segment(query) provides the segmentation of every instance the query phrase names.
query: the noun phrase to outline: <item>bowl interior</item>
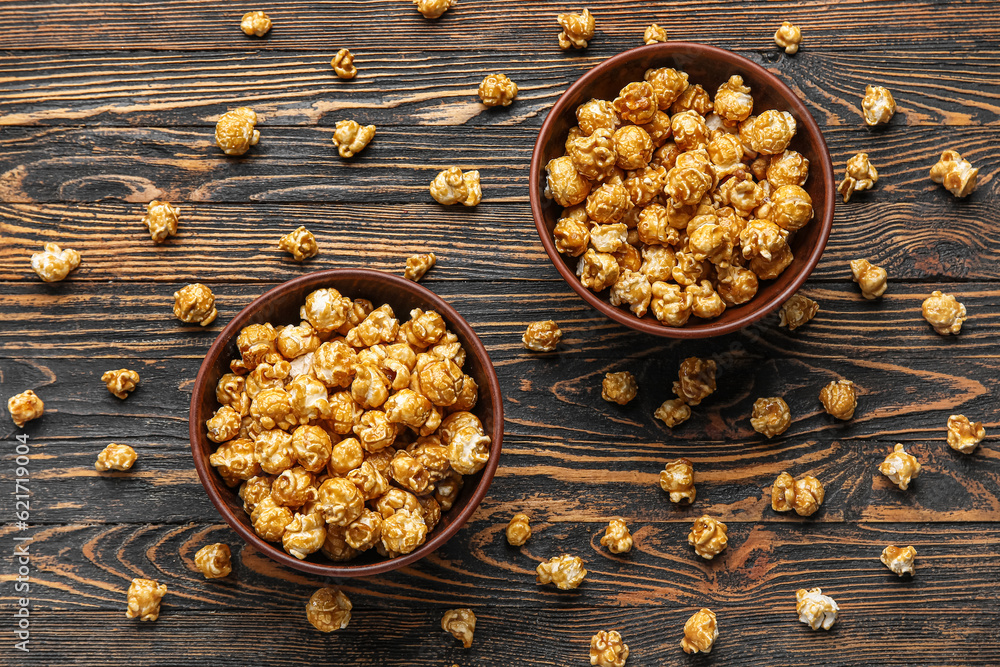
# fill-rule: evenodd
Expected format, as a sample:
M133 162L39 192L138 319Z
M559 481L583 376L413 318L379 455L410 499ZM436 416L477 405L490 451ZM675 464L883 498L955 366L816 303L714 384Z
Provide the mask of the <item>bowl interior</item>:
M532 161L531 180L531 203L541 240L557 269L578 294L605 315L627 326L660 336L691 338L719 335L744 327L776 309L801 286L821 256L832 225L835 195L832 165L822 134L808 111L793 92L773 75L751 61L730 52L700 44L671 42L636 48L605 61L588 72L560 98L549 113L538 139ZM796 118L797 132L789 147L803 154L810 162L810 176L804 187L812 199L815 217L789 241L795 258L792 263L776 280L762 281L757 296L746 304L728 308L718 319L706 320L694 317L683 327L677 328L661 325L650 312L640 319L626 309L610 306L607 290L598 296L582 285L575 274L578 259L558 254L552 239L552 231L563 208L542 195L545 185L545 166L548 161L565 154L564 145L569 129L576 125L575 108L593 98L613 100L628 82L642 80L648 68L669 67L687 72L690 84L700 84L713 98L718 87L734 74L742 76L754 99L754 114L770 108L789 112Z
M471 515L486 493L498 464L503 430L502 403L496 376L484 346L464 319L438 296L421 286L397 276L366 269L339 269L313 273L290 281L264 294L237 315L220 334L206 356L195 383L190 414L191 446L199 476L212 501L230 526L246 540L274 560L297 569L328 576L365 576L395 569L423 557L446 542ZM444 317L449 329L457 335L468 355L462 370L473 378L479 386L479 398L473 412L479 417L492 440L490 460L478 474L464 477L464 486L451 510L444 514L425 544L409 554L393 559L382 558L372 549L347 563L333 563L318 552L301 561L286 553L279 545L268 543L257 536L235 488L228 488L207 459L217 446L207 438L205 424L218 407L214 392L218 381L229 369L229 361L239 356L235 339L242 328L253 323L294 324L300 322L299 309L309 292L325 287L334 288L347 297L370 299L375 306L389 304L400 321L407 319L413 308L434 309Z

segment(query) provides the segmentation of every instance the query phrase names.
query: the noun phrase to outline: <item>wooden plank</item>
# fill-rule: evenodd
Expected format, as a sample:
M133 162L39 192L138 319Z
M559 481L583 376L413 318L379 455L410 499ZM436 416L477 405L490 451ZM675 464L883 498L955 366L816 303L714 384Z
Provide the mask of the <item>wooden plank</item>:
M539 126L553 103L577 78L604 58L592 52L570 59L561 52L502 48L471 52L454 51L430 54L405 44L356 55L360 76L349 83L337 79L329 64L329 54L296 50L167 52L153 51L106 52L14 51L0 57L0 125L63 125L83 122L105 126L210 125L225 111L239 105L251 105L271 126L296 125L331 127L342 117L359 117L380 127L394 125ZM794 58L779 57L777 51L738 51L780 77L801 95L819 121L827 125L860 125L860 100L867 84L876 83L891 88L898 107L892 125L975 125L1000 123L1000 99L990 84L1000 72L1000 47L978 44L974 47L935 52L855 53L805 49ZM491 110L480 103L476 91L485 74L503 71L519 84L519 96L512 107Z

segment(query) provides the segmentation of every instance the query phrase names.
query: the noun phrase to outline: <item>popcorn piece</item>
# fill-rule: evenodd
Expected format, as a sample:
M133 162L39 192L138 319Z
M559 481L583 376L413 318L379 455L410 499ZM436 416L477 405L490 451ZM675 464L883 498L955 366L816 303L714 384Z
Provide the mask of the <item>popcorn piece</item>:
M670 196L673 202L682 205L694 205L699 203L706 193L715 185L716 180L707 151L703 148L682 153L678 156L675 165L668 173L664 193Z
M717 273L719 278L718 291L720 296L726 304L730 306L739 305L747 302L755 296L759 287L759 281L756 274L752 271L743 267L732 265L728 267L717 267Z
M622 120L640 125L651 122L658 108L656 95L651 84L645 81L630 82L619 92L619 96L611 103Z
M242 31L248 36L262 37L271 29L272 23L268 15L262 11L253 11L245 14L242 18L240 26Z
M973 168L970 162L962 158L958 152L953 150L947 150L942 153L940 160L930 169L930 178L936 183L941 184L955 196L960 198L968 196L976 187L979 168Z
M321 553L330 560L336 562L343 562L351 560L357 557L360 553L346 542L344 535L346 529L341 527L336 527L328 526L327 531L327 537L326 541L321 549Z
M509 106L516 97L518 93L518 88L516 83L512 81L505 75L501 73L488 74L479 85L478 94L483 104L488 107L503 106Z
M130 619L138 617L140 621L154 621L158 619L161 601L167 592L167 586L149 579L139 578L133 578L127 593L127 606L126 617Z
M878 467L879 471L888 478L902 490L906 490L910 482L917 477L921 469L921 465L914 456L906 452L902 444L896 444L893 450Z
M845 203L849 202L853 192L868 190L874 187L878 180L878 172L870 162L867 153L859 153L847 161L844 179L838 187L838 191L842 196Z
M560 49L567 50L571 48L582 49L587 47L589 41L593 39L595 30L595 19L588 9L583 9L582 14L573 14L567 13L557 15L557 20L562 30L558 36Z
M461 203L466 206L476 206L482 199L479 171L471 171L463 174L462 170L457 167L452 167L439 173L430 184L430 193L437 202L444 205L450 205Z
M342 158L350 158L365 148L375 136L376 130L376 125L361 126L355 120L340 120L336 124L332 140Z
M840 380L831 382L822 388L819 395L819 399L827 413L840 420L848 420L853 417L857 404L857 393L853 382L849 380Z
M583 581L588 571L583 566L583 560L577 556L561 555L539 564L536 569L536 580L539 585L552 583L561 590L568 590L577 588Z
M707 116L713 111L713 104L711 96L704 89L700 84L696 84L687 86L670 107L670 113L674 114L686 111L694 111L703 116Z
M911 546L903 548L892 546L887 546L883 551L880 557L881 562L887 566L892 572L901 577L905 574L910 574L912 577L915 573L914 559L916 555L916 550Z
M350 622L352 605L348 597L341 590L331 587L322 587L313 593L306 605L306 616L309 622L319 631L327 633L346 628Z
M701 401L716 391L716 362L712 360L706 360L695 357L690 357L681 362L678 372L678 380L673 383L673 392L690 406L700 405Z
M82 257L77 251L70 249L63 249L55 243L46 243L42 252L31 254L31 265L36 274L45 282L57 282L65 279L68 274L79 266Z
M44 411L44 402L31 390L27 390L14 396L9 399L7 404L8 410L14 422L19 428L23 428L26 423L43 415Z
M166 202L158 200L152 200L147 205L147 212L141 221L147 226L152 240L157 244L164 242L170 236L176 235L179 221L179 208L172 206ZM80 263L77 258L76 264Z
M619 632L615 631L600 631L591 637L590 652L590 665L600 667L624 667L629 654L629 647L625 644Z
M883 87L868 85L862 101L862 112L866 123L870 126L875 126L888 123L896 111L896 104L889 90Z
M251 146L257 145L260 138L260 132L254 128L257 122L257 115L250 107L240 107L222 115L217 123L215 132L216 144L227 155L236 156L245 154Z
M786 54L793 55L798 51L802 38L800 29L788 21L784 21L774 35L774 40L777 46L784 49Z
M667 35L664 29L654 22L645 29L643 39L645 44L648 45L656 43L663 43L668 41Z
M173 311L176 318L182 322L192 324L196 323L202 326L210 325L216 319L218 312L215 306L215 297L211 290L205 285L198 283L194 283L186 286L174 294L175 301Z
M620 405L624 405L634 399L637 393L637 384L635 379L631 372L627 371L607 373L602 383L602 398L609 402L614 402Z
M710 653L719 634L715 613L706 608L702 608L688 619L684 627L684 636L681 640L680 644L683 650L689 654L700 653Z
M648 69L644 74L644 79L651 84L656 95L659 109L666 112L674 103L689 87L687 74L681 71L669 68Z
M688 537L688 543L693 546L696 554L701 557L710 560L719 554L728 544L727 532L728 528L725 524L707 515L703 515L695 521Z
M615 252L625 241L627 230L624 224L613 226L607 223L618 223L632 206L629 194L624 185L617 183L606 183L590 193L586 201L585 209L589 218L595 225L591 229L591 243L598 252Z
M136 387L140 379L138 373L134 371L126 369L120 369L113 371L108 371L102 374L101 381L105 382L108 389L111 393L120 399L126 399L129 395Z
M922 303L922 313L924 318L940 335L959 334L963 323L967 318L967 312L965 306L956 300L954 296L935 291Z
M751 424L754 430L770 438L785 432L791 424L791 416L787 403L779 397L771 397L767 398L760 398L755 401L751 418Z
M433 253L419 254L410 256L406 261L406 267L404 271L404 278L416 282L420 280L436 263L436 255Z
M675 427L690 418L691 414L691 408L680 398L665 400L656 410L653 416L658 419L662 420L669 428Z
M471 648L476 624L476 617L473 611L467 608L460 608L456 609L451 609L445 612L442 618L441 623L442 630L448 632L461 642L466 649Z
M985 430L981 421L973 423L964 415L950 415L947 421L947 442L952 449L967 454L971 454L985 437Z
M446 11L456 4L456 0L413 0L413 4L415 4L419 12L427 19L436 19L443 15Z
M338 526L346 526L361 516L364 505L364 497L355 484L345 478L331 478L326 480L319 486L317 499L318 509L323 513L327 523Z
M215 543L204 546L195 553L194 561L196 566L206 579L222 578L228 576L232 570L230 547L223 543Z
M610 177L614 171L617 159L617 152L612 130L602 127L598 127L588 135L583 135L567 140L566 145L567 155L571 158L574 168L585 178L597 181L604 180ZM586 219L578 220L585 223Z
M633 545L633 539L624 521L618 519L614 519L609 522L605 534L600 540L601 545L607 547L610 552L616 554L629 552Z
M576 108L575 113L580 131L585 136L592 135L597 129L605 129L613 133L621 125L621 120L618 116L611 102L607 100L592 99Z
M767 155L774 155L782 153L788 146L796 131L796 122L794 118L789 112L770 109L763 112L758 116L750 118L740 124L739 134L746 147L755 152Z
M390 517L384 519L382 530L382 545L391 557L409 553L425 542L428 529L421 512L404 509L396 510Z
M532 533L529 523L530 519L526 514L521 513L517 513L511 519L506 529L506 538L508 543L513 546L521 546L530 538Z
M859 285L863 297L870 300L880 297L887 290L887 273L883 268L873 265L867 259L857 259L851 261L850 265L854 281Z
M795 231L802 228L813 218L814 212L811 199L807 192L798 185L784 185L771 192L770 220L783 229L791 231Z
M666 463L664 469L659 475L659 483L661 488L668 493L671 502L678 503L685 501L693 503L696 497L696 491L693 480L693 466L688 459L679 458Z
M651 160L654 148L652 139L647 131L642 127L635 125L627 125L615 131L613 135L617 155L616 164L619 168L627 170L639 169L645 167Z
M787 326L790 331L797 329L810 321L815 316L819 309L818 303L802 295L796 293L787 301L783 305L779 313L780 319L780 326Z
M448 459L453 469L463 475L474 474L483 468L489 459L491 438L485 434L479 420L469 413L456 412L451 415L443 421L439 432L442 444L448 448ZM475 423L452 430L456 416L469 415L475 419Z
M818 510L823 501L825 494L824 488L817 478L810 476L804 476L794 479L788 472L782 472L772 486L772 498L771 505L773 510L779 512L785 512L793 510L800 516L810 516Z
M344 534L344 538L350 547L360 552L366 551L380 544L382 529L385 520L380 514L366 508L360 517L347 526Z
M209 456L209 460L229 486L236 486L240 480L247 480L262 474L262 468L258 461L256 444L248 438L241 437L223 443ZM270 493L270 482L268 482L268 493ZM252 499L252 504L256 503L256 499ZM262 445L261 454L265 451Z
M829 630L837 620L839 608L836 602L828 596L822 594L822 590L818 587L809 590L799 589L796 593L796 612L799 616L799 620L814 630L820 629Z
M684 111L674 115L671 119L670 124L672 138L678 149L685 152L706 147L709 140L709 131L702 116L693 111Z
M286 527L281 539L284 550L291 555L300 560L304 560L309 554L319 551L326 541L326 526L321 513L305 514L295 513L292 521Z
M133 465L137 459L137 455L132 447L125 445L112 443L107 446L99 454L95 464L95 469L101 472L105 472L110 470L125 471L129 470Z
M243 502L244 511L251 515L258 504L266 497L270 497L271 487L271 479L267 476L254 476L247 480L240 486L239 495Z
M651 299L650 306L656 319L660 322L669 326L680 327L686 323L692 313L693 299L692 295L683 291L680 285L657 281L651 285Z
M292 523L294 516L290 509L277 503L272 496L267 496L257 504L251 515L252 526L259 537L269 542L280 542L287 526Z
M621 269L615 257L608 253L598 252L589 248L579 260L576 272L582 283L589 289L598 293L614 285L620 276Z
M770 156L765 172L766 178L773 188L778 188L784 185L793 185L804 186L809 174L809 160L796 151L786 149L780 154Z
M271 497L280 505L297 508L315 501L317 494L314 475L300 466L282 471L280 475L272 481L271 490Z
M718 88L714 102L714 111L723 121L726 126L735 127L751 115L753 108L753 99L750 94L751 89L745 85L742 77L738 75L733 75Z
M620 272L619 278L612 287L610 295L610 303L615 306L625 303L629 304L631 310L638 318L645 315L652 297L652 292L650 284L645 275L636 271L625 269Z
M355 78L358 71L354 64L354 55L347 49L340 49L331 60L331 66L339 78L347 80Z
M308 230L303 225L293 231L281 237L279 241L279 248L291 254L295 260L300 262L308 258L314 257L320 252L314 235Z

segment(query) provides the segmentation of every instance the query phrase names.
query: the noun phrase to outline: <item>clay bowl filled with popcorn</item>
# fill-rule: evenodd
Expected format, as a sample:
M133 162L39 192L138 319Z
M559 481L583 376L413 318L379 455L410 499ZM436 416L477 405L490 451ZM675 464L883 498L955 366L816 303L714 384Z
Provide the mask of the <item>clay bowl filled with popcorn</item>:
M562 95L548 114L534 148L530 171L530 200L535 223L546 253L562 277L585 301L612 320L645 333L672 338L699 338L715 336L739 330L777 310L805 281L815 267L825 247L833 221L835 184L831 160L822 134L806 108L784 83L760 66L734 53L701 44L672 42L634 48L607 60L586 73ZM788 147L809 160L808 177L802 187L812 200L813 218L787 238L794 259L775 279L760 279L756 295L739 305L729 305L720 316L704 319L693 315L681 326L664 325L654 316L652 304L641 319L630 311L628 303L612 306L610 287L596 294L576 276L580 257L559 253L552 234L564 208L544 195L547 183L546 164L566 154L565 145L570 129L577 125L576 108L592 99L613 101L628 83L644 80L647 69L670 68L688 73L690 85L700 84L713 99L719 87L737 74L751 90L754 116L770 109L791 114L798 128ZM637 215L630 220L627 214L623 219L638 236ZM711 267L706 277L717 276L717 267ZM567 249L579 251L584 246L580 242ZM683 235L677 250L684 246ZM610 266L606 276L615 273Z
M227 523L249 544L275 561L293 568L322 576L347 577L376 575L407 565L429 554L450 539L469 518L483 499L493 478L499 461L503 427L502 399L496 375L485 348L468 323L442 299L424 287L400 277L366 269L338 269L313 273L287 282L261 296L244 309L225 327L207 353L196 378L190 410L190 442L198 475L211 500ZM310 293L322 288L331 288L352 299L368 299L376 308L387 303L401 322L409 321L411 309L436 310L467 354L460 373L473 379L478 387L478 399L470 411L478 418L489 443L478 440L480 457L488 446L488 461L474 474L462 475L463 485L449 510L442 512L437 526L427 532L425 542L408 553L390 559L371 548L349 561L333 561L319 550L299 559L284 550L281 541L267 542L258 535L239 495L239 486L229 487L209 458L221 446L209 438L206 423L220 407L216 394L220 378L230 371L230 360L241 358L236 339L246 326L270 323L275 326L300 324L300 308ZM328 431L333 445L349 435L339 435L332 428ZM325 466L316 473L321 479L330 473ZM409 508L413 513L426 511L425 506ZM331 423L314 420L311 424L323 424L326 431ZM439 481L438 488L447 490L447 481ZM288 380L299 371L294 365ZM344 472L342 479L354 479ZM342 389L329 390L330 396ZM357 449L352 442L348 452ZM392 482L388 471L384 478Z

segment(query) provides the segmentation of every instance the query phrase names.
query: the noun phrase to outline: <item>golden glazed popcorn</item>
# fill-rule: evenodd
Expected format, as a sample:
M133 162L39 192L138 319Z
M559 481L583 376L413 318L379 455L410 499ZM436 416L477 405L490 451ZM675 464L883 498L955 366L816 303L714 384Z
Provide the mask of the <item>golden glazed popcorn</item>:
M130 619L137 618L141 621L155 621L159 617L161 600L167 592L167 586L149 579L139 578L133 578L127 593L127 604L126 617Z
M725 524L707 515L703 515L695 521L689 534L688 539L689 545L693 546L697 555L708 560L712 559L724 550L728 543L727 533L728 529Z
M620 405L625 405L636 397L638 387L634 376L628 371L607 373L602 383L602 398L609 402L614 402Z
M673 386L674 393L689 405L695 406L699 404L716 390L716 362L712 359L707 360L696 357L689 357L680 363L678 374L678 380L674 381Z
M696 497L696 491L693 479L693 466L688 459L679 458L666 463L664 469L659 475L659 483L661 488L668 493L671 502L678 503L685 501L692 504Z
M906 452L902 444L896 444L893 450L878 467L879 471L888 478L902 490L906 490L910 482L917 477L921 469L921 465L914 456Z
M791 55L797 53L802 38L800 29L788 21L784 21L774 35L774 40L777 46L784 49L785 53Z
M956 335L960 333L962 325L967 318L967 312L965 306L956 300L954 296L935 291L922 303L922 314L924 318L934 329L939 334L945 336L951 334Z
M600 631L592 636L590 646L590 665L600 667L624 667L629 655L629 648L624 642L619 632L615 631Z
M413 4L416 5L417 10L426 18L431 19L436 19L443 15L446 11L456 4L456 0L413 0Z
M134 371L126 369L120 369L118 370L110 370L103 373L101 377L101 381L106 383L107 389L119 399L126 399L129 395L136 387L140 380L139 374Z
M601 545L607 547L610 552L616 554L629 552L633 545L633 538L624 521L617 519L612 519L606 529L605 534L600 540Z
M214 294L206 285L195 283L186 286L174 294L174 303L173 312L175 317L182 322L204 326L211 324L216 318L218 314L215 304Z
M820 629L829 630L837 620L839 608L836 602L830 597L822 594L822 590L818 587L809 590L799 589L796 593L796 612L799 616L799 620L814 630Z
M272 23L268 15L262 11L253 11L245 14L242 18L240 26L242 31L248 36L262 37L271 29Z
M903 548L892 546L886 546L880 557L881 562L887 566L892 572L901 577L905 574L910 574L912 577L915 573L914 559L917 553L914 547L910 546Z
M884 294L887 288L887 272L882 268L872 264L866 259L857 259L850 262L850 266L854 282L858 284L863 297L870 300L876 299Z
M878 173L876 169L870 162L867 153L858 153L847 161L844 179L838 187L838 191L842 196L845 203L849 201L854 192L868 190L874 187L878 180Z
M540 321L530 323L522 337L522 342L525 349L536 352L551 352L555 351L562 337L562 332L557 323L552 320Z
M356 77L358 71L354 64L354 55L347 49L340 49L331 60L331 66L340 79L350 80Z
M475 206L479 204L482 198L479 172L475 170L463 173L459 167L452 167L439 173L430 184L430 194L439 204L450 205L460 203L466 206Z
M341 590L331 587L324 587L316 590L312 595L306 605L306 618L319 631L327 633L346 628L350 622L352 605L349 599Z
M866 123L870 126L875 126L888 123L896 111L896 104L889 90L883 87L868 85L862 101L862 112Z
M691 417L691 408L680 398L665 400L654 412L654 418L662 420L667 427L672 428L682 423Z
M817 478L810 476L803 476L796 479L786 472L782 472L772 486L771 506L774 511L781 512L787 512L793 510L800 516L811 516L818 510L823 501L825 494L824 488Z
M456 639L462 643L464 648L471 648L476 624L476 617L473 611L467 608L458 608L446 611L443 616L441 622L442 630L450 633Z
M587 573L583 566L583 561L579 557L567 555L561 555L539 564L536 569L536 580L539 585L551 583L561 590L568 590L577 588L583 581Z
M23 428L26 423L43 415L44 411L44 402L31 390L27 390L14 396L9 399L7 404L8 410L14 422L19 428Z
M419 281L436 263L436 255L433 253L417 254L407 257L404 273L404 278L415 282Z
M125 471L129 470L133 465L137 459L137 455L132 447L125 445L112 443L106 446L99 454L95 463L95 469L101 472L105 472L110 470Z
M530 537L532 533L529 522L530 520L526 514L518 513L513 516L508 525L505 532L507 541L511 546L522 546Z
M815 316L819 309L818 303L803 295L796 293L782 306L779 312L779 325L788 327L790 331L797 329L812 320Z
M595 30L595 19L586 7L581 14L566 13L557 15L557 21L562 29L558 36L559 47L565 51L573 48L582 49L587 47L589 41L593 39Z
M232 570L230 547L223 543L215 543L204 546L196 552L194 559L196 568L203 574L206 579L222 578L228 576Z
M685 653L691 654L700 653L710 653L719 634L715 613L706 608L702 608L688 619L684 627L684 636L681 640L680 644Z
M365 148L371 141L375 135L377 128L373 125L361 126L356 121L348 119L337 122L332 140L342 158L350 158Z
M147 212L141 221L147 226L152 240L158 244L163 242L170 236L176 235L179 221L179 208L170 205L169 203L157 200L152 200L147 205Z
M46 243L42 252L31 254L31 265L36 274L45 282L57 282L65 279L68 274L80 265L81 257L77 251L70 249L63 249L55 243Z
M982 422L971 422L965 415L950 415L947 421L947 442L952 449L967 454L971 454L985 437L985 431Z
M215 133L216 144L227 155L236 156L245 154L251 146L257 145L260 138L260 133L255 127L258 119L256 113L250 107L239 107L222 115L217 123Z
M832 381L820 390L819 399L827 413L840 420L848 420L853 417L857 404L857 393L854 383L849 380L843 380Z
M302 261L308 258L316 256L319 252L319 248L314 235L303 226L301 226L296 229L281 237L278 244L280 249L285 251L292 255L295 261Z
M940 160L930 169L930 177L934 182L942 185L956 197L962 198L968 196L976 187L979 169L975 168L956 151L952 150L946 150L941 155Z
M518 88L516 83L512 81L505 75L501 73L494 73L486 76L480 84L478 90L478 94L483 104L489 107L504 106L509 106L516 97L518 93Z
M643 39L645 44L648 45L656 43L663 43L668 41L668 37L665 30L655 23L654 23L645 28Z

